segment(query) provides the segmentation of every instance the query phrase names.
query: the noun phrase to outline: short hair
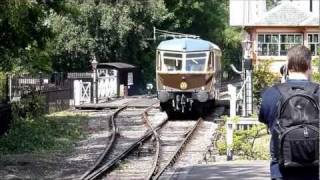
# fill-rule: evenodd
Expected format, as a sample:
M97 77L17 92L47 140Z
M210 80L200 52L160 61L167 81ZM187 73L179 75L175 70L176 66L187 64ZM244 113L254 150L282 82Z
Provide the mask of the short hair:
M306 47L302 45L298 45L291 47L288 51L288 70L295 72L306 72L310 67L311 69L311 57L312 59L311 51Z

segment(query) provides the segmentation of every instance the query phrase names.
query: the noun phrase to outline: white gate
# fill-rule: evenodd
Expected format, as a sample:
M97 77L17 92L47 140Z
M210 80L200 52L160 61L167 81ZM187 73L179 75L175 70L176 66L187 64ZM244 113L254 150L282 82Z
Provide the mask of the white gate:
M98 69L98 99L101 100L110 98L115 97L117 97L117 89L118 81L117 74L117 70L111 69Z
M75 105L85 104L86 103L90 103L91 99L91 82L82 82L82 80L75 80L74 83L74 97Z
M81 96L80 103L82 104L86 103L90 103L91 99L91 82L82 82L81 80Z

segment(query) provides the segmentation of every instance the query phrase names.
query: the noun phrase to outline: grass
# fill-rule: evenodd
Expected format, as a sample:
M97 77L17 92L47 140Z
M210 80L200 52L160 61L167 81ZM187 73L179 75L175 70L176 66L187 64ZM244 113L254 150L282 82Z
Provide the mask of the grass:
M11 125L10 129L4 136L0 137L0 154L23 153L36 153L52 151L65 151L70 150L75 142L79 140L84 138L86 135L83 130L83 125L87 123L87 119L85 115L69 113L70 112L61 112L55 114L33 118L28 118L24 119L20 118L16 118Z

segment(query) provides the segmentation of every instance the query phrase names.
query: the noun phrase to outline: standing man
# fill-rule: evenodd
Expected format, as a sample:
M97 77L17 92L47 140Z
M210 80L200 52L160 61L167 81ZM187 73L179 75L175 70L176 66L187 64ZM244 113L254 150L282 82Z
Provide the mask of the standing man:
M286 82L272 86L263 93L261 107L259 115L259 121L267 125L271 133L270 152L271 156L270 171L272 180L319 180L319 132L316 131L319 130L319 85L310 81L312 73L311 64L311 52L305 46L299 45L293 47L288 50L288 60L287 64L288 78Z

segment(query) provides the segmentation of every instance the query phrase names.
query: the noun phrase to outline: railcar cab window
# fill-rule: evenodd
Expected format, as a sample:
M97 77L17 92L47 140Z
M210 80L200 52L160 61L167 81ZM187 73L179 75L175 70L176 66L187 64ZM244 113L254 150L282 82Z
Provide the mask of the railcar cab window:
M163 57L164 69L166 71L181 71L182 69L182 54L170 53L164 53Z
M187 54L186 57L186 71L204 71L206 62L206 54L204 53L199 53L195 54Z

